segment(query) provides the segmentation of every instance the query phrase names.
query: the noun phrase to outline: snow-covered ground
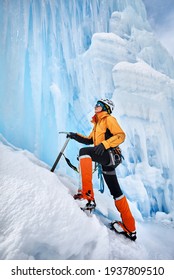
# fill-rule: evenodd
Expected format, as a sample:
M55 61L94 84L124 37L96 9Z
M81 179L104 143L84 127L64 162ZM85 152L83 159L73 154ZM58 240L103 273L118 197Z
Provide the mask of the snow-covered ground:
M153 219L143 220L134 204L130 202L130 206L137 222L137 233L138 237L136 242L132 242L122 236L115 235L106 225L109 219L118 219L119 215L114 206L112 198L106 193L102 194L95 188L95 194L97 205L96 213L90 217L81 211L79 207L72 197L76 190L78 182L65 174L59 172L53 173L50 172L50 167L40 161L32 154L25 150L20 150L11 146L1 137L0 142L0 233L0 260L9 259L13 260L24 259L75 260L79 259L84 260L94 259L98 260L105 259L109 260L113 259L126 260L130 259L147 260L174 259L174 223L168 218L167 214L157 213Z

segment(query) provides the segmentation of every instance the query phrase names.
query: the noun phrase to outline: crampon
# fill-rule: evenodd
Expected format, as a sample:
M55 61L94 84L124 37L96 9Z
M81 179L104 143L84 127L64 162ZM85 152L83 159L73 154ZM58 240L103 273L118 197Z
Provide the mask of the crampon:
M121 234L133 241L135 241L137 237L136 235L136 231L131 232L127 230L123 224L124 223L122 223L118 221L114 221L110 223L110 229L115 231L117 234Z

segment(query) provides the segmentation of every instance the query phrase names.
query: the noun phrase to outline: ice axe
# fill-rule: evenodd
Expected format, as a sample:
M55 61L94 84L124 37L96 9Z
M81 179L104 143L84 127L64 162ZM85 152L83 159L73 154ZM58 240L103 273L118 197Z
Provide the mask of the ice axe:
M65 149L70 139L69 135L71 135L67 132L60 132L58 133L63 133L67 135L67 138L63 146L56 159L50 171L53 172L54 172L55 169L59 161L62 156Z

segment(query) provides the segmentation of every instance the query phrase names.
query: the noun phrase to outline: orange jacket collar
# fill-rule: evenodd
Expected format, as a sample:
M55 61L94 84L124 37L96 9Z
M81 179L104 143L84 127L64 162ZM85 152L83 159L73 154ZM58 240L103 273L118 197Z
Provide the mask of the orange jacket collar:
M107 116L109 116L109 115L106 111L102 111L98 113L97 113L93 116L91 121L92 123L96 123L103 118Z

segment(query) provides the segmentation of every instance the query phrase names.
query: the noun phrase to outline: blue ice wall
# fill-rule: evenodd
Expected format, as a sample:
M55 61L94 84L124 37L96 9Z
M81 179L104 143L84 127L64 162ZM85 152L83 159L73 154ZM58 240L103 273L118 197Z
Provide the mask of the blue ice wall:
M75 63L75 59L90 47L92 35L96 32L108 32L109 24L109 20L112 12L116 10L123 10L128 4L133 5L135 9L140 10L141 4L136 1L122 1L108 0L110 1L76 0L67 1L61 0L46 0L42 1L32 0L23 1L19 0L14 1L6 0L0 1L0 31L1 35L0 60L0 109L1 113L0 120L0 132L12 143L17 146L28 150L35 153L39 157L51 165L61 143L58 138L58 131L65 130L83 130L79 120L86 121L86 114L73 114L77 107L80 112L85 111L77 101L79 97L80 91L77 79L78 73ZM142 16L145 17L145 13L142 9Z

